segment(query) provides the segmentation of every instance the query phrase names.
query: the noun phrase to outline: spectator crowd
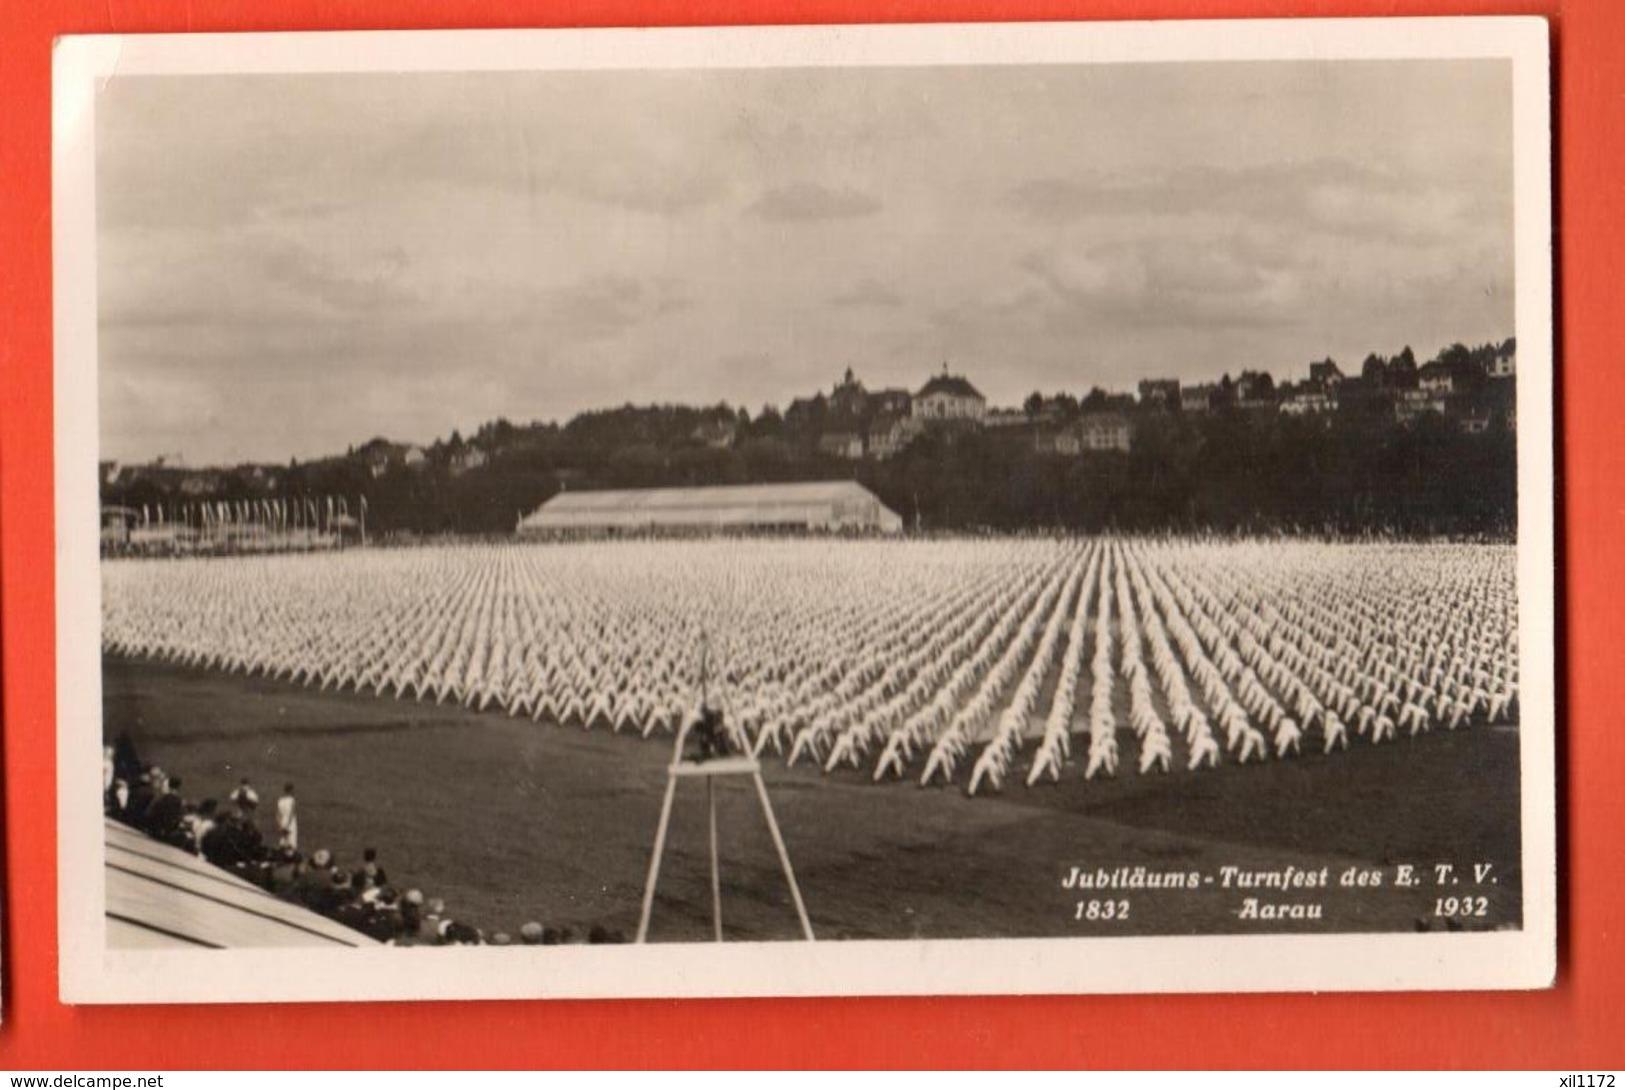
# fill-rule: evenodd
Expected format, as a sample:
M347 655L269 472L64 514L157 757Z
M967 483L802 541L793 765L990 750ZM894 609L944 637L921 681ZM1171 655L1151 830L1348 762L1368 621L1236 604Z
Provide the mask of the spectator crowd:
M391 883L374 847L364 848L359 865L347 867L326 847L304 854L299 847L298 806L293 783L286 783L272 810L276 838L270 840L260 826L261 797L249 778L244 776L222 804L216 797L193 800L182 793L183 781L155 764L143 763L128 735L120 735L113 745L104 746L103 789L106 815L159 841L188 852L259 887L385 944L400 945L521 945L600 944L625 942L623 934L595 924L584 934L531 921L519 928L517 938L505 932L490 933L452 916L441 898L428 899L416 888L401 889Z

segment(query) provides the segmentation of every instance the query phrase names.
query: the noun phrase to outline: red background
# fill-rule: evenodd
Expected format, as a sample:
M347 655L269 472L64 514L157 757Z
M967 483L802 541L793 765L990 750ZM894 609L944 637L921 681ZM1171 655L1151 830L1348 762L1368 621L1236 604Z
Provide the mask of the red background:
M1625 5L1609 0L1516 3L1390 0L1109 0L563 0L281 0L243 4L206 0L0 0L0 516L5 796L4 1023L0 1030L0 1068L708 1066L950 1066L1253 1067L1471 1066L1594 1069L1625 1064L1625 854L1617 837L1625 825L1625 729L1609 715L1625 698L1617 619L1625 613L1625 580L1619 579L1625 378L1619 259L1625 244L1620 126L1625 118ZM73 1008L58 1003L55 806L50 141L50 46L57 34L420 28L1460 14L1540 14L1552 20L1559 311L1557 318L1561 606L1559 985L1539 993L1201 997L1035 997L827 1000L573 1002Z

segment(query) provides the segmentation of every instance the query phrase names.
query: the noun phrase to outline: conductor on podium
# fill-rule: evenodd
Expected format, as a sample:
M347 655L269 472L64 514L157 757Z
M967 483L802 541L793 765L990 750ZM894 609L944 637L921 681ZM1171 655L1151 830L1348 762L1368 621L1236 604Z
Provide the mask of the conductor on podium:
M686 761L698 764L713 759L730 755L731 748L722 712L707 701L702 701L688 732L689 747L684 757Z

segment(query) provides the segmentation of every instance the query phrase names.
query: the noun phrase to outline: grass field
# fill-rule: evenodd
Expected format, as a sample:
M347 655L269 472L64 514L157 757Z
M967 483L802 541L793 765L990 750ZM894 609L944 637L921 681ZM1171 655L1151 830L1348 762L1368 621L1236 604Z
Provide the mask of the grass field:
M1161 871L1330 867L1333 883L1347 866L1492 862L1500 884L1490 887L1490 925L1519 923L1518 732L1502 726L1430 734L1326 757L1316 754L1258 765L1086 781L1074 765L1056 786L1007 785L1001 794L968 799L959 788L870 783L868 776L766 762L763 772L820 938L994 937L1237 932L1260 930L1411 930L1432 912L1438 889L1331 890L1321 896L1323 921L1261 924L1236 918L1245 893L1217 888L1111 894L1133 901L1128 921L1075 920L1078 894L1060 887L1071 867L1145 866ZM298 786L302 849L332 848L346 865L375 845L394 883L445 898L452 913L488 930L515 931L525 921L634 930L670 752L669 744L424 703L316 691L281 682L109 657L104 660L104 731L109 740L126 729L147 759L184 778L184 795L223 798L244 774L271 798L289 779ZM720 787L725 922L732 939L793 938L796 921L753 796L742 783ZM710 937L703 789L692 781L680 788L651 939L696 941Z

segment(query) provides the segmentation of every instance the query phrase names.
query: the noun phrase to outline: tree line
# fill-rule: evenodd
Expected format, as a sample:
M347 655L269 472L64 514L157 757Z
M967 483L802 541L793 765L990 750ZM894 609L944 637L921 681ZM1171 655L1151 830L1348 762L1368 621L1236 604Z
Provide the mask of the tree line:
M1457 420L1430 414L1404 425L1393 419L1392 392L1414 386L1418 365L1409 347L1393 357L1372 356L1341 384L1338 412L1306 416L1243 410L1221 398L1214 412L1161 411L1095 389L1080 399L1031 397L1024 407L1033 424L1018 428L930 427L890 458L852 461L819 450L820 434L858 424L818 413L749 412L732 406L632 405L580 414L566 423L491 421L467 438L456 432L405 460L402 446L380 439L319 462L213 471L207 495L180 496L173 476L136 474L102 486L103 502L139 508L200 500L344 496L354 511L365 495L370 535L507 534L524 515L560 491L854 479L868 487L917 531L1313 532L1346 535L1512 535L1516 528L1516 436L1505 415L1514 386L1498 385L1496 424L1481 431L1464 430ZM1127 408L1134 432L1131 450L1061 456L1041 452L1035 438L1046 402L1064 419L1099 408ZM1489 359L1514 345L1450 346L1436 359L1479 388ZM1268 374L1243 374L1259 388Z
M1384 413L1350 411L1319 418L1228 411L1200 414L1136 412L1132 450L1061 456L1039 453L1027 429L944 428L927 431L891 459L855 462L826 455L781 426L775 432L740 422L729 446L695 441L689 422L699 410L654 407L623 410L580 427L491 425L488 460L477 468L454 473L444 451L431 450L420 469L393 465L376 477L366 461L352 457L289 465L269 488L279 496L343 496L368 499L372 535L497 534L513 532L518 519L560 491L854 479L872 490L913 529L925 532L994 530L1294 532L1409 535L1511 535L1516 527L1516 438L1501 426L1474 435L1435 415L1402 427ZM104 490L106 502L153 506L176 499L153 482ZM254 496L254 482L227 474L221 492Z

